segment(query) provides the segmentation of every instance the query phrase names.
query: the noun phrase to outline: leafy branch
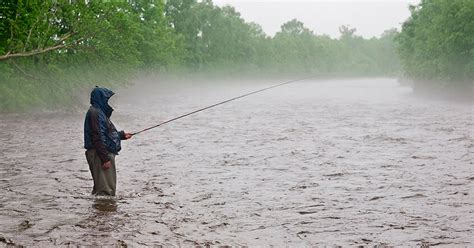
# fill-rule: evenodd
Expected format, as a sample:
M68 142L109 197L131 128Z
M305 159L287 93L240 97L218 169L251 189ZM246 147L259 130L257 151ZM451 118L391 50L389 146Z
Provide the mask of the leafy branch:
M12 51L8 51L5 55L1 55L0 57L0 61L2 61L10 59L24 57L28 57L37 55L60 49L73 47L86 38L82 38L75 40L75 41L68 44L66 42L70 37L77 33L73 32L70 32L63 36L55 45L47 47L26 52L26 51L17 53L12 53Z

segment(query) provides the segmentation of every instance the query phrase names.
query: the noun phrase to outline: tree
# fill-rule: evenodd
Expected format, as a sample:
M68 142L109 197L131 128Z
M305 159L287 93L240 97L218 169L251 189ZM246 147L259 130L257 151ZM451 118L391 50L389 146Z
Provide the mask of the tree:
M446 1L448 0L423 0L418 6L410 6L411 16L407 21L403 23L402 30L397 37L398 48L404 71L406 76L420 82L426 82L430 81L429 85L440 88L459 88L464 89L471 86L474 75L474 41L473 37L474 29L474 1L468 0ZM417 83L420 87L422 83Z
M297 20L298 19L292 19L292 20L285 23L281 26L281 33L286 34L293 35L312 34L314 33L307 28L306 28L302 22Z
M87 4L81 1L75 4L73 9L70 4L65 4L60 1L56 2L50 1L19 1L5 1L0 4L0 8L4 11L1 17L2 21L0 28L3 34L0 38L1 51L4 51L0 56L0 61L16 58L33 56L53 51L63 50L67 53L67 49L84 44L99 31L94 24L104 15L93 11L97 10L95 4Z
M282 24L281 29L274 37L267 36L259 24L246 22L232 6L217 7L211 0L135 0L119 1L57 0L53 1L5 0L0 2L0 109L16 109L28 106L53 106L57 102L75 104L74 96L78 90L93 85L116 85L124 82L130 77L143 70L170 71L190 70L194 72L233 75L264 73L307 74L325 74L376 75L396 72L396 60L393 54L393 32L388 32L380 38L366 39L356 35L356 30L347 26L340 27L341 37L337 40L324 35L317 35L298 20L294 19Z
M353 38L357 30L355 29L357 28L352 28L348 25L343 25L339 27L339 31L341 34L341 40L349 39Z

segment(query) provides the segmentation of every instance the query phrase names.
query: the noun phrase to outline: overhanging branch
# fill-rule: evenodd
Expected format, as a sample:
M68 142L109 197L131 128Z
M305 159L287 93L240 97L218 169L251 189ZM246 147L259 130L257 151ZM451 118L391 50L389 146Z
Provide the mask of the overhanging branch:
M13 58L26 57L32 56L44 53L67 47L63 44L60 45L58 45L39 50L34 50L29 52L19 53L13 53L9 54L7 53L6 55L0 56L0 61L11 59Z
M0 55L0 61L8 60L10 59L24 57L28 57L37 55L64 48L68 48L74 46L84 39L84 38L79 39L68 45L64 44L64 42L76 33L70 32L72 33L68 33L61 38L57 43L57 45L52 46L41 49L36 49L32 51L26 52L17 53L13 53L9 51L4 55Z

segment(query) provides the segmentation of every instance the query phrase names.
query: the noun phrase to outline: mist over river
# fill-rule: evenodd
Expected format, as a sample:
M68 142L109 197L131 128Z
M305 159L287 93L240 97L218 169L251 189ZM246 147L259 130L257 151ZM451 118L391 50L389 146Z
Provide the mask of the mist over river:
M293 83L228 103L140 134L122 143L123 150L117 158L117 197L113 199L91 197L92 180L84 154L83 143L83 121L87 107L80 113L7 114L0 116L0 247L9 244L32 246L61 245L146 245L183 246L198 245L276 246L371 245L416 246L424 245L457 246L474 246L474 108L472 102L452 102L416 98L409 87L400 86L395 79L309 80ZM112 120L119 128L133 132L202 107L283 81L190 83L174 84L148 78L129 88L116 90L115 109Z

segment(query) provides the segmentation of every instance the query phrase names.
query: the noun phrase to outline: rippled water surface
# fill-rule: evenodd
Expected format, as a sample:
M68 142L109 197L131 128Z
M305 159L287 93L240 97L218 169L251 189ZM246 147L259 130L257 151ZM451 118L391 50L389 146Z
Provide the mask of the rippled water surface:
M474 136L473 104L416 99L409 88L400 86L393 79L359 79L355 80L309 80L284 86L241 99L180 120L136 136L122 145L123 150L117 159L118 175L118 195L114 200L90 197L92 182L82 147L83 113L69 114L4 115L0 117L0 246L7 244L30 245L133 245L248 245L252 246L379 245L412 246L422 245L473 246L474 226ZM169 86L163 83L126 89L117 92L116 111L112 118L116 125L129 131L135 131L198 108L275 83L280 81L223 84L200 83Z

